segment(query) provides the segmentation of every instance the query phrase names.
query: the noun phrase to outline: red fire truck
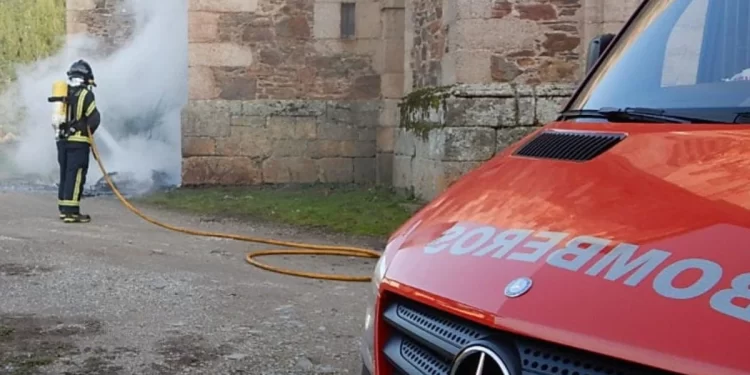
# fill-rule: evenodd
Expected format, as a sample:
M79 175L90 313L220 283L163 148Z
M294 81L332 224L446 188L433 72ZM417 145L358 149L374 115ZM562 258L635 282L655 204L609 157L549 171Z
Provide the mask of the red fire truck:
M390 239L375 272L362 343L363 373L377 375L488 375L610 375L674 374L729 375L750 374L750 115L750 0L654 0L643 2L618 35L600 35L589 44L586 77L556 119L461 178L403 225Z

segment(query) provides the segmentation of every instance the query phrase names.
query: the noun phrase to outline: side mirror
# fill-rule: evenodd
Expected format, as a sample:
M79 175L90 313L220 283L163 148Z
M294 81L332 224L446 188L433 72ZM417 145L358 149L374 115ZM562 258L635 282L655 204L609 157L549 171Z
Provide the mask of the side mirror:
M587 56L586 63L586 73L588 73L607 48L616 35L614 34L602 34L593 38L589 43Z

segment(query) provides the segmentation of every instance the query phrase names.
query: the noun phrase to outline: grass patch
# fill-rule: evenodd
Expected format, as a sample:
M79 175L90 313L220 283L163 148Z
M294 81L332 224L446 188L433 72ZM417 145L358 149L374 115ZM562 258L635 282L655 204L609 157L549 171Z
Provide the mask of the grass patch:
M403 197L386 188L370 188L355 186L307 185L290 187L215 188L179 189L164 193L159 193L139 199L140 202L163 208L201 214L207 214L241 218L261 219L304 227L322 229L348 234L374 236L388 236L413 214L413 209L421 203L413 199Z
M0 89L15 78L14 73L14 65L28 63L54 54L63 44L66 32L65 7L65 0L1 0L0 5Z

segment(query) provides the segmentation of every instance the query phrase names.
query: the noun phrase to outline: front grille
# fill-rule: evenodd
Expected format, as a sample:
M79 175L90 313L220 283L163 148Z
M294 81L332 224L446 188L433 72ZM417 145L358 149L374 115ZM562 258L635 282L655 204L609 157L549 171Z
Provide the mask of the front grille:
M514 154L515 155L528 157L572 161L588 161L605 152L621 141L624 137L624 134L586 133L579 132L545 131L536 136L518 149Z
M389 337L382 347L382 353L394 368L394 374L413 375L449 375L451 360L462 348L479 339L499 340L513 345L516 349L522 365L522 375L678 375L672 373L573 348L495 330L413 301L389 294L383 312L383 320L388 327Z

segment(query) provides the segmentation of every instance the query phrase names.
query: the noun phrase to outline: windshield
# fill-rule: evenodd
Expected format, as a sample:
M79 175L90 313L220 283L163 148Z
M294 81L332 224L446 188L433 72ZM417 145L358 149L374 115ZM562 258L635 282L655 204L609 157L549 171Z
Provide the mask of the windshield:
M750 0L656 0L644 5L642 11L623 33L610 50L570 104L568 110L596 110L606 107L619 108L640 107L682 111L691 110L721 109L733 113L750 111L750 27Z

